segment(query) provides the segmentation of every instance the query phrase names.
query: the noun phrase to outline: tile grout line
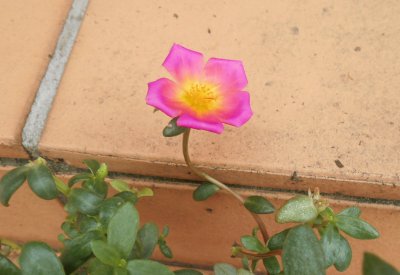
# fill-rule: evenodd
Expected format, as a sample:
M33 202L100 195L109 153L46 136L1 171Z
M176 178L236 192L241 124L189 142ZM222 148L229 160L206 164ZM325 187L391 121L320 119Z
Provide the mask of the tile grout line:
M32 105L22 132L22 145L31 157L38 157L39 155L38 146L50 111L65 69L74 45L88 5L89 0L73 0L72 5L70 9L66 20L60 35L59 36L53 57L50 61L44 76L37 91L35 99Z

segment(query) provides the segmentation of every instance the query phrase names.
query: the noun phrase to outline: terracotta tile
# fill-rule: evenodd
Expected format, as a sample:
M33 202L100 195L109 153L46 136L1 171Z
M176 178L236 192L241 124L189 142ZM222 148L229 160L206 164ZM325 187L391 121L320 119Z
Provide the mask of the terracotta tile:
M170 234L167 240L173 251L175 263L192 264L203 267L210 266L218 262L227 262L238 265L240 261L230 258L230 247L234 241L239 241L240 236L249 233L254 225L252 218L238 203L228 195L221 192L204 202L196 202L192 200L192 192L197 185L168 182L158 182L126 179L138 187L151 186L156 194L153 198L143 198L137 206L141 215L141 222L155 221L160 227L167 224L170 226ZM58 248L59 244L56 239L63 216L62 207L53 201L43 201L34 197L28 188L24 188L16 193L16 197L11 200L9 208L0 207L0 216L2 221L6 221L7 227L0 227L0 235L23 241L35 239L44 240ZM393 206L352 202L341 200L328 200L336 211L355 204L362 209L362 218L376 226L381 235L378 240L363 241L350 239L353 251L353 259L352 264L346 274L360 274L363 251L369 251L378 254L400 268L398 261L399 255L400 237L398 229L400 225L400 208ZM240 192L244 195L264 195L277 206L281 205L283 201L293 196L287 193L267 193L243 188ZM271 234L279 232L284 226L274 224L272 215L264 215L265 220ZM38 217L46 217L46 223L41 223ZM155 258L165 260L158 251ZM340 274L332 270L328 274Z
M0 32L2 39L0 46L1 61L0 66L0 85L1 89L0 114L0 157L11 157L24 158L28 157L21 145L21 132L41 79L45 71L63 24L64 19L70 6L70 1L56 0L32 0L28 1L18 0L14 1L3 1L0 13Z
M65 218L65 213L63 207L59 202L54 200L50 201L46 201L39 198L31 191L27 183L25 183L13 196L9 203L9 207L0 206L0 218L1 222L0 233L0 237L5 237L18 242L23 242L36 240L50 243L51 245L59 247L60 245L57 239L58 234L62 233L61 229L61 225ZM3 177L4 173L11 167L0 167L0 178Z
M250 233L254 223L250 215L233 199L228 195L221 193L205 202L196 202L192 200L191 194L194 188L182 185L161 184L152 184L156 196L151 199L144 199L139 202L138 207L144 221L156 221L159 225L168 224L170 228L170 235L168 240L175 255L174 260L201 265L212 265L218 262L227 262L237 265L241 263L237 260L230 258L230 247L234 241L239 241L240 236ZM340 200L336 201L330 200L331 205L336 211L355 204L362 209L362 218L376 226L381 235L378 240L362 241L349 238L353 252L353 262L346 274L361 274L362 255L364 251L369 251L380 255L392 263L400 267L397 260L400 255L396 248L400 245L399 240L398 224L400 223L400 208L398 207L374 204L356 203ZM265 195L274 205L278 206L292 196L286 193L278 193L268 194L247 190L242 192L243 195ZM265 220L272 235L286 227L274 223L272 215L265 215ZM328 274L342 274L331 269ZM134 184L142 185L141 181ZM157 257L162 260L162 255Z
M171 177L192 178L184 167L179 138L162 138L161 131L170 119L145 104L147 83L167 74L161 65L172 44L176 42L205 53L207 57L219 57L243 60L247 71L254 115L248 124L238 130L227 126L222 136L204 132L194 132L192 146L194 161L211 170L223 180L230 183L287 189L306 189L310 186L320 186L323 192L391 199L400 199L399 182L400 120L398 91L400 87L400 79L395 75L400 69L398 46L400 34L391 27L399 24L400 5L376 5L370 0L361 5L356 1L340 1L330 5L319 1L310 1L299 3L254 0L245 5L240 1L226 3L210 1L189 4L181 1L122 1L110 8L109 1L99 0L91 3L48 122L40 147L42 154L52 158L61 158L77 166L83 158L94 157L107 160L115 171ZM299 182L289 181L294 170L304 179ZM345 166L340 169L334 161L338 160Z

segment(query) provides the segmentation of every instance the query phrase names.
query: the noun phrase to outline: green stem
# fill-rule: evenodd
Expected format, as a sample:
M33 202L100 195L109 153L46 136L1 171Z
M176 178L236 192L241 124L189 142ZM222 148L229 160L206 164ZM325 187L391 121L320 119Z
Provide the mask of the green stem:
M282 250L275 250L263 253L257 253L243 249L242 247L239 252L238 251L236 256L245 256L250 259L263 259L274 256L278 256L282 255Z
M20 250L23 248L20 245L8 239L2 238L0 238L0 245L5 245L9 247L13 250Z
M71 190L68 185L67 185L61 180L55 176L53 176L54 182L55 180L56 187L59 191L67 197L68 197L69 194Z
M221 182L212 177L206 173L200 170L194 166L190 159L188 148L189 139L190 133L190 129L187 129L183 134L183 153L185 161L187 165L195 174L211 183L228 192L236 198L244 206L245 199L240 195L227 186ZM269 240L269 235L263 222L261 218L257 214L250 212L258 225L258 226L263 237L265 243Z

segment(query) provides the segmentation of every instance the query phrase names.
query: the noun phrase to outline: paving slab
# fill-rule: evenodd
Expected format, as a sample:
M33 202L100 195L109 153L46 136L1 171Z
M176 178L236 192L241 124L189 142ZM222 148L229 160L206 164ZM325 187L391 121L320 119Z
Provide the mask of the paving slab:
M0 66L0 85L1 89L0 112L0 157L28 158L21 144L21 132L37 90L48 64L52 54L71 2L62 0L28 0L17 0L15 1L2 1L0 12L0 32L2 39L0 50L1 61Z
M249 81L248 90L251 95L253 118L241 128L226 127L222 135L196 131L193 135L191 150L195 162L228 183L285 189L305 190L309 187L320 186L322 192L388 199L400 199L400 156L400 98L398 94L400 86L400 54L397 49L400 42L400 3L396 1L383 5L374 0L360 1L270 1L252 0L245 3L238 0L228 2L208 0L196 3L181 1L136 1L122 0L112 6L105 0L91 2L48 121L39 149L45 157L63 159L72 165L80 165L83 158L97 158L107 161L115 171L189 179L194 178L184 166L180 138L163 138L160 133L169 120L163 113L156 112L144 102L148 82L169 74L160 66L174 42L204 53L208 57L217 57L243 60Z
M167 240L174 254L173 262L184 264L190 264L201 267L209 267L218 262L228 262L236 265L240 264L238 260L230 258L230 247L234 241L238 241L241 235L249 234L254 226L254 221L247 211L228 194L220 192L205 202L195 202L192 198L192 193L197 185L192 183L183 183L126 178L125 180L138 188L145 187L151 187L154 191L154 197L141 199L137 205L140 215L141 223L152 221L160 226L169 225L170 233ZM8 226L0 226L0 236L24 242L35 239L48 242L55 247L61 247L56 235L61 233L60 226L65 214L61 205L56 201L44 201L34 196L26 184L15 195L11 200L8 208L0 206L0 220ZM328 199L332 207L337 211L350 206L359 206L362 210L362 218L375 226L382 236L375 240L363 241L349 238L353 252L352 264L345 274L361 274L362 255L364 251L376 253L399 268L400 264L397 260L399 256L400 237L398 229L400 224L400 208L396 206ZM261 195L266 197L277 207L293 195L288 193L278 192L262 192L243 188L238 190L243 196L256 195ZM272 215L262 215L270 234L274 234L282 230L286 226L274 224ZM155 258L161 260L167 260L156 251ZM0 168L0 177L8 169ZM46 218L46 223L40 222L39 218ZM341 273L330 270L329 275ZM66 181L70 175L63 177Z

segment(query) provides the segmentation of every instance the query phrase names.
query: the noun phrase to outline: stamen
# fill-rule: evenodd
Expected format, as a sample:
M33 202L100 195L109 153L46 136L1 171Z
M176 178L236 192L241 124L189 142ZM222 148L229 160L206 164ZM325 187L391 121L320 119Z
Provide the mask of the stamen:
M183 89L181 95L181 100L199 114L202 114L208 112L217 108L219 104L218 105L219 93L217 87L213 85L206 83L200 83L197 82L193 83L188 83Z

